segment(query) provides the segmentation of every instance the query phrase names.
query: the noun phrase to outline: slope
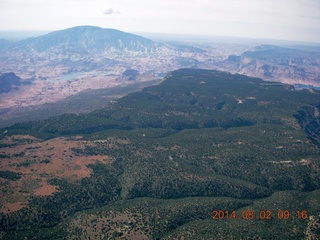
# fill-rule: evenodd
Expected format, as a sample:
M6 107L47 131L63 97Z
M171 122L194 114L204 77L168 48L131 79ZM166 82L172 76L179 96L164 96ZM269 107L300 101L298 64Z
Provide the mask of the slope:
M8 50L12 49L16 51L22 50L40 53L47 51L65 51L69 52L71 51L92 53L97 52L103 52L112 49L134 51L150 51L155 44L152 40L147 39L140 36L113 29L104 29L99 27L87 26L80 26L52 32L45 35L20 41L11 45Z

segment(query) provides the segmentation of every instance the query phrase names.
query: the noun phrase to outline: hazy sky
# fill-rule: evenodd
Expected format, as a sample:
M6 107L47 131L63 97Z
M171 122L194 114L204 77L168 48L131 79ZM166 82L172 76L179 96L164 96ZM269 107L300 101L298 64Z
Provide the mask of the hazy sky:
M0 0L0 30L56 30L81 25L91 25L131 32L142 32L207 35L222 36L231 36L278 39L320 42L320 0L199 0L72 0Z

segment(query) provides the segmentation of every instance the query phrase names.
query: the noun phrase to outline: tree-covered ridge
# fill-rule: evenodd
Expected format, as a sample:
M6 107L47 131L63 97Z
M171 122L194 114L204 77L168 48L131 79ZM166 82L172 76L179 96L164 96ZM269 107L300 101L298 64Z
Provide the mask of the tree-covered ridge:
M319 111L319 92L311 93L307 90L301 91L294 91L292 86L271 82L265 82L260 79L252 78L242 75L233 75L228 73L216 71L188 69L182 69L170 73L160 85L146 88L141 92L130 94L104 109L95 111L89 114L74 115L68 114L41 121L17 124L8 129L9 134L21 133L30 134L42 138L50 138L63 135L74 134L88 134L109 129L161 128L177 130L197 128L203 128L220 127L227 128L241 126L249 126L264 123L284 124L295 128L299 127L294 115L307 106L315 111Z
M48 178L48 182L59 190L48 197L30 197L28 206L10 214L0 214L0 222L3 235L7 240L29 235L39 239L57 239L57 237L75 239L82 235L94 239L101 237L97 232L103 233L106 238L132 239L136 236L147 239L181 239L216 239L211 235L216 230L219 234L218 239L244 237L267 237L266 227L271 233L269 239L296 239L306 235L310 226L316 225L319 208L318 198L320 185L319 130L319 93L312 91L296 91L290 86L222 72L190 69L182 69L169 74L160 85L146 88L139 92L133 93L102 109L88 114L74 115L70 114L35 122L22 123L1 130L3 161L9 155L9 142L13 148L25 143L4 141L14 134L29 134L42 139L41 146L45 146L53 137L82 135L82 138L70 138L66 145L74 146L66 158L66 162L79 157L106 156L113 160L107 164L97 161L86 165L92 170L91 175L74 181L58 176ZM282 221L275 218L262 222L256 219L249 223L240 219L215 222L211 218L213 209L236 211L240 216L243 209L270 210L276 212L278 208L287 208L291 211L304 210L313 218L302 220ZM288 227L293 230L288 233L281 230ZM81 141L87 143L82 147L77 147Z

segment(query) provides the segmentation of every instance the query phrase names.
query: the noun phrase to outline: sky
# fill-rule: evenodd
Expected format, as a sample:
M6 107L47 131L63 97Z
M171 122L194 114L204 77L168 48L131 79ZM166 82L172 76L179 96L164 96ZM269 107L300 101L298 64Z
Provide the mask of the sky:
M116 29L132 33L139 32L198 35L209 36L222 36L303 41L320 43L320 0L0 0L0 31L15 30L58 30L81 25L89 25Z

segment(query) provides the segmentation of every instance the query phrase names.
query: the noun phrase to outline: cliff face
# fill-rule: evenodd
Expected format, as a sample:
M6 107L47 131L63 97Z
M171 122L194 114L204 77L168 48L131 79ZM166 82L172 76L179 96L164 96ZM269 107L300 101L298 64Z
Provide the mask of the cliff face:
M225 61L217 63L217 66L222 70L226 70L235 73L239 73L262 78L268 80L280 81L285 83L294 84L298 83L315 85L316 86L320 86L320 54L316 52L312 52L271 46L266 46L262 47L259 47L252 51L245 52L239 56L230 55Z
M296 118L301 127L303 128L311 142L319 146L320 148L320 104L316 105L318 106L306 106L297 112L299 113L294 115Z

